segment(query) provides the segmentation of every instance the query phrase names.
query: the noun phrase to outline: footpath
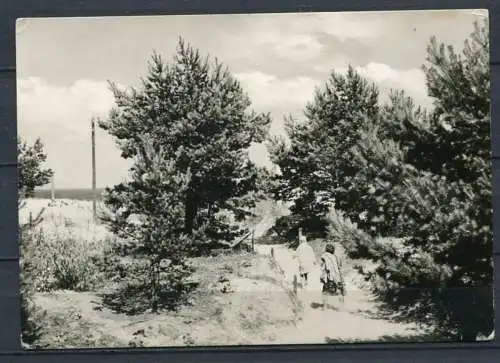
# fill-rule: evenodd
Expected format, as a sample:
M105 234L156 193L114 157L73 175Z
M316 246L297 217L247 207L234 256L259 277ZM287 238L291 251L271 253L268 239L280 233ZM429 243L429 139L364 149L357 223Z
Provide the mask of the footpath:
M320 273L318 260L318 264L312 272L309 278L309 285L305 288L298 287L297 296L303 306L303 315L301 320L295 328L280 333L279 344L321 344L330 340L337 341L376 341L385 336L410 336L422 333L416 326L397 323L383 319L375 318L377 311L377 306L369 292L362 289L346 276L345 280L346 286L346 295L343 302L337 297L330 297L329 303L332 307L325 310L321 310L321 284L319 280ZM278 269L282 272L285 284L292 289L294 276L298 271L298 266L292 250L283 245L256 245L256 252L271 257L271 250L273 250L274 259Z

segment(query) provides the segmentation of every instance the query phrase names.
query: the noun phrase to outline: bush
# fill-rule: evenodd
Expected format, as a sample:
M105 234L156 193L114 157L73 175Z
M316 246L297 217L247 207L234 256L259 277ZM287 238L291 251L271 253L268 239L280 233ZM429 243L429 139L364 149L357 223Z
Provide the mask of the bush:
M122 257L123 253L121 250L122 247L115 238L108 238L103 241L102 252L93 258L93 262L100 274L103 280L111 283L119 281L125 277L127 273L130 273L129 266L124 262Z
M79 291L88 291L95 287L101 278L95 262L99 254L102 253L102 241L90 240L79 238L75 233L68 229L60 228L47 228L39 227L33 232L32 245L32 262L34 269L34 282L36 291L48 291L56 289L63 289Z

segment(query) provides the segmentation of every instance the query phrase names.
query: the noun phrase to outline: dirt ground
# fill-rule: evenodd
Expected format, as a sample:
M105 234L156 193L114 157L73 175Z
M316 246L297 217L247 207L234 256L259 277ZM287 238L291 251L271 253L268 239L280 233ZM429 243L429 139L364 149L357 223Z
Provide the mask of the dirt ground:
M277 332L295 324L300 314L300 305L294 302L283 288L280 276L272 269L268 257L243 253L239 255L195 259L193 263L197 269L194 278L201 283L189 299L189 304L175 311L154 314L144 313L131 316L116 312L106 306L98 292L86 292L60 291L37 294L36 304L47 312L49 325L45 327L44 343L52 348L114 347L141 346L191 346L266 344L280 343L281 339Z
M328 309L322 310L321 284L319 280L319 263L309 276L309 283L307 287L298 289L298 297L304 308L300 322L297 326L286 330L281 334L282 344L319 344L334 341L344 342L375 341L391 336L406 337L417 336L424 333L424 329L415 325L396 323L383 318L377 317L377 303L362 283L363 278L347 263L344 272L347 293L343 301L337 297L330 297L328 302L330 306ZM283 278L290 287L293 282L293 277L298 271L297 261L293 257L293 251L282 245L270 245L266 246L258 246L261 255L271 255L270 250L274 248L274 254L276 261L283 273Z

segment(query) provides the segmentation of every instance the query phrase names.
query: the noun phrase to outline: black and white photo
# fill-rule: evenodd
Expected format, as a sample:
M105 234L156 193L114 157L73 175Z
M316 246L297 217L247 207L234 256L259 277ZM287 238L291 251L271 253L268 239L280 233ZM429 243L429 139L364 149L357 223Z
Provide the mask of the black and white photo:
M416 11L142 16L85 18L20 18L16 25L19 178L18 182L21 266L22 344L28 349L324 344L379 342L474 342L494 339L493 301L492 200L489 28L487 10Z

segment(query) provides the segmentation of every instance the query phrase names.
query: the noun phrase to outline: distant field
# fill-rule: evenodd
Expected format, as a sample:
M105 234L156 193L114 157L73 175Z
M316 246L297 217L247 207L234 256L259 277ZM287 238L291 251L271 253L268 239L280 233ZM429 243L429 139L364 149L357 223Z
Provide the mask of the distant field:
M92 189L88 188L88 189L83 188L81 189L55 189L55 197L58 199L65 199L86 200L92 200ZM35 198L47 199L51 199L51 189L41 189L35 191ZM96 191L99 200L100 199L105 188L98 188Z

